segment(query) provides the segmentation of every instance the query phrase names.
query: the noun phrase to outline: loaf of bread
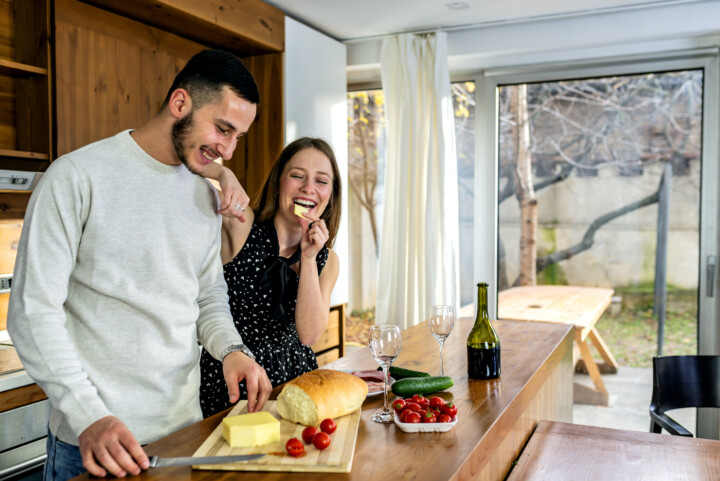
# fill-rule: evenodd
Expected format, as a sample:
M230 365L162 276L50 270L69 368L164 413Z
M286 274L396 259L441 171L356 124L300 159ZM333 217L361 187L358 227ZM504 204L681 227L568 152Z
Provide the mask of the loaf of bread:
M277 406L278 412L285 420L309 426L318 426L323 419L330 418L334 419L353 412L361 406L367 395L368 391L367 384L361 379L351 374L339 371L324 369L319 369L303 374L286 384L277 399Z

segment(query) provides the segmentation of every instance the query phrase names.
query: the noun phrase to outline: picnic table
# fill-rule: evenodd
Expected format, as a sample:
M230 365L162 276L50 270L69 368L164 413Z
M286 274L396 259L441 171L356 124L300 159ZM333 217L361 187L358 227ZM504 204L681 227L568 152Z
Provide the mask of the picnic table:
M595 325L612 300L613 289L575 286L540 285L514 287L498 293L498 319L571 324L575 326L575 342L580 354L580 358L576 367L581 370L586 369L595 387L593 388L576 382L574 386L574 403L608 406L608 392L602 380L601 373L617 373L618 364L597 330ZM598 364L593 357L588 341L589 339L605 362Z

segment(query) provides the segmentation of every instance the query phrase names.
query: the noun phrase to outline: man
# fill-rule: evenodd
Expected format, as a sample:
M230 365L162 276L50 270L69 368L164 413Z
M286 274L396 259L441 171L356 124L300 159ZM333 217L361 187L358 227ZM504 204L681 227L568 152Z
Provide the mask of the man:
M8 330L26 369L52 401L45 480L64 480L87 471L96 476L136 474L150 465L142 446L202 418L199 403L199 341L216 359L221 360L231 403L239 399L238 381L246 379L250 412L261 410L272 388L264 370L254 360L232 322L219 253L221 242L217 192L200 175L218 157L228 159L255 118L259 95L254 80L240 60L226 52L206 50L194 56L176 78L158 115L136 131L126 131L70 153L54 161L30 198L18 252L8 316ZM243 210L248 196L242 196L232 210Z

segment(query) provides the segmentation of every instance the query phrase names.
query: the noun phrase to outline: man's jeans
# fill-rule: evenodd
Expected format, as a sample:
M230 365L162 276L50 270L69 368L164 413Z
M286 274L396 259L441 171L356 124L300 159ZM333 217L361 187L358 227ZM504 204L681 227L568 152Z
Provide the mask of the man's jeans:
M65 481L86 472L82 462L82 458L78 447L70 444L65 443L59 440L48 430L47 449L47 459L45 463L43 477L44 481Z

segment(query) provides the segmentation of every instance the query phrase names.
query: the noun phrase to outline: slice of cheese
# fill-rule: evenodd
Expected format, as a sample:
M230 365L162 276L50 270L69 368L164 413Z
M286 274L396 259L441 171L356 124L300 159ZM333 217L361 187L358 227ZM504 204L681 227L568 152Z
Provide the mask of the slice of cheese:
M231 447L253 447L280 441L280 421L267 412L261 410L261 412L238 415L224 418L222 422L222 431L223 437Z
M298 204L295 204L294 209L294 213L296 216L303 217L303 215L301 214L307 213L310 209L306 207Z

